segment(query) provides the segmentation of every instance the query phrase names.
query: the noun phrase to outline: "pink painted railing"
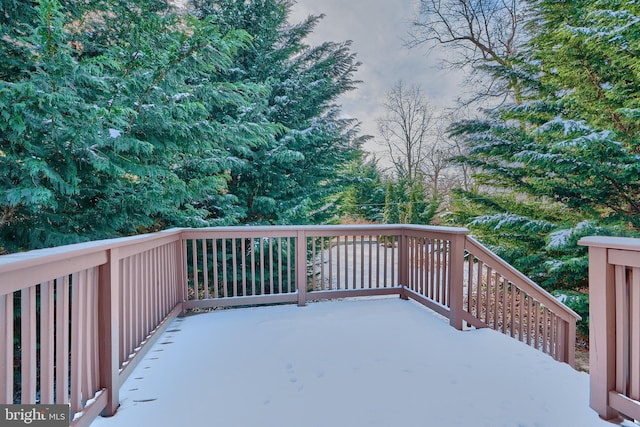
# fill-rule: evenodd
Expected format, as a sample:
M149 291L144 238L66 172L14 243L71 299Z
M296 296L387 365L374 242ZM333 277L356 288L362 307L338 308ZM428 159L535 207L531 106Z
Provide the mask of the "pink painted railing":
M467 285L465 290L463 319L476 327L489 327L551 355L554 359L573 365L575 358L576 321L580 316L549 295L546 291L504 261L474 239L467 236L465 246L467 253L465 264L465 273Z
M118 407L118 389L159 335L182 310L278 303L297 303L302 306L311 300L393 294L413 299L447 317L453 327L492 327L572 365L576 314L467 235L467 229L403 225L346 226L227 227L200 229L175 229L154 234L60 247L0 257L0 403L13 403L17 395L22 403L70 403L74 426L86 426L99 414L112 415Z
M145 236L88 243L2 256L0 262L0 403L15 403L69 404L74 426L87 426L100 413L113 414L118 406L118 390L144 352L172 318L181 313L181 277L177 268L182 252L180 232L174 231ZM14 336L15 322L19 323L19 333Z
M590 378L591 384L590 405L604 419L617 421L621 416L640 420L640 239L604 237L586 237L578 243L589 247L590 341Z

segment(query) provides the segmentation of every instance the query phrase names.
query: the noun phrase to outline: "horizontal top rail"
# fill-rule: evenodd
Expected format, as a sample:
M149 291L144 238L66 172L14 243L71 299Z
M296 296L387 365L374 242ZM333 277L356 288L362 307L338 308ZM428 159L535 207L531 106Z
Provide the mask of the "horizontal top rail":
M600 248L616 249L625 250L640 251L640 238L615 237L605 236L588 236L590 237L585 237L579 240L578 244L584 246Z
M433 237L442 237L456 235L466 235L469 231L465 228L395 224L367 224L363 225L323 225L291 226L238 226L186 229L182 230L182 237L186 239L200 238L204 235L233 238L270 237L293 237L302 231L306 236L321 237L343 235L356 236L379 235L399 235L404 234L409 235L428 234Z
M553 308L554 312L564 320L567 321L580 320L581 316L559 301L537 284L516 269L500 257L492 252L478 241L467 235L465 248L477 256L478 252L482 253L483 257L496 265L499 265L501 274L508 280L518 285L523 284L527 287L523 290L549 308Z
M107 251L121 249L128 255L144 251L147 247L156 245L161 239L180 240L181 229L172 229L150 234L80 243L11 254L0 256L0 295L10 293L29 285L76 272L85 269L102 265L107 262Z
M181 229L175 228L150 234L144 234L126 237L86 242L54 247L15 253L0 256L0 273L12 270L26 268L46 262L53 262L66 259L75 256L138 244L163 238L171 234L180 235Z

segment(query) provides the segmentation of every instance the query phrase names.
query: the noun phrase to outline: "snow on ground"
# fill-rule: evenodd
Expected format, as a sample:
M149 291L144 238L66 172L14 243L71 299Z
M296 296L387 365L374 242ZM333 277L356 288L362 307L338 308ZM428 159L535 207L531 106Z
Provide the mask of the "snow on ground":
M578 372L540 352L491 330L456 331L444 320L416 303L395 298L314 302L303 308L289 305L218 311L176 319L121 388L121 406L114 418L97 418L92 427L183 426L257 426L298 427L303 426L356 427L385 426L556 427L560 426L609 427L588 405L588 374Z

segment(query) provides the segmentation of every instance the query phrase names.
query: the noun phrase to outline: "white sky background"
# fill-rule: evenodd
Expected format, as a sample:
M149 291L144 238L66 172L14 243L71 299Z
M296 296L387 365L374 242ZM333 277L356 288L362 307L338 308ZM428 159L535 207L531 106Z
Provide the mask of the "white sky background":
M357 54L357 58L362 64L354 78L362 81L358 88L342 97L338 102L343 105L343 116L358 118L362 123L362 133L377 137L364 147L367 151L377 153L379 158L388 150L377 136L376 118L384 115L383 105L387 93L399 79L407 86L419 84L430 103L439 108L453 107L460 96L462 75L451 70L441 70L438 65L438 49L428 54L425 46L411 49L403 46L411 27L411 22L417 11L417 0L298 0L291 11L290 21L297 24L309 15L325 14L325 18L320 21L308 41L312 45L327 41L340 42L349 40L353 42L351 51Z

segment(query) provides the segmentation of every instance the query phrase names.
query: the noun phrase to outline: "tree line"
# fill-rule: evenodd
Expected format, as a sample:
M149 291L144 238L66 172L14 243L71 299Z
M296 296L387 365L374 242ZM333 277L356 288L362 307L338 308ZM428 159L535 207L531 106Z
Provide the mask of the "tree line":
M378 138L389 150L390 168L362 152L358 121L341 118L338 97L360 83L354 77L359 65L347 42L307 46L305 39L322 17L312 16L300 23L288 23L291 0L193 0L180 10L161 0L47 0L29 1L5 0L0 7L0 168L0 248L6 252L130 234L176 226L319 223L344 220L461 225L546 289L584 289L587 283L586 249L576 245L580 237L592 234L637 236L640 223L638 136L640 125L640 11L634 1L421 0L408 45L414 49L447 49L447 66L468 69L467 96L459 101L459 111L446 124L417 87L400 81L390 89L385 106L388 115L378 118Z
M178 9L165 0L4 0L0 5L0 244L2 253L151 231L174 226L206 226L244 224L276 224L321 222L334 213L325 199L343 186L340 168L359 154L358 122L341 118L336 98L357 85L353 77L358 64L348 42L327 42L312 47L304 42L321 17L312 15L300 23L288 23L291 0L195 0Z

